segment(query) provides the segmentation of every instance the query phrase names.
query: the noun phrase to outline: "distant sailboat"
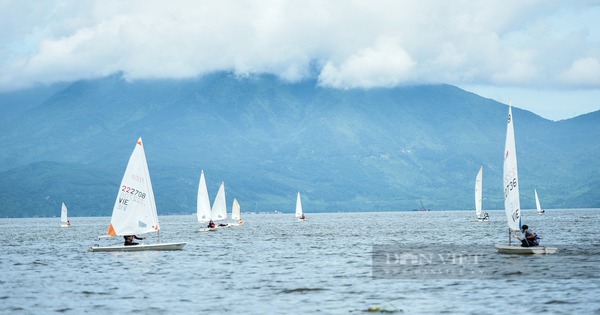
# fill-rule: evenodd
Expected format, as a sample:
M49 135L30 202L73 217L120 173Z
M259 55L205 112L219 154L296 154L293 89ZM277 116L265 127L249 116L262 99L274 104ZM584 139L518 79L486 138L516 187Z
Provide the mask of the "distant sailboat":
M420 201L421 207L422 208L417 209L413 209L413 211L424 211L426 212L431 210L429 208L425 208L422 201Z
M537 190L534 190L535 194L536 210L537 214L541 214L545 213L545 209L544 211L541 207L541 205L538 197Z
M231 223L228 225L237 226L243 224L243 220L241 218L241 207L239 203L236 198L234 198L232 206L232 213L231 218L232 220L236 220L237 222Z
M503 173L504 185L504 198L505 212L509 228L509 245L495 245L499 253L516 254L540 254L545 253L550 254L556 252L557 248L545 247L540 246L532 247L511 246L512 232L516 232L521 230L522 221L521 219L522 215L520 205L519 186L516 149L514 130L514 123L512 113L512 107L509 105L509 110L507 128L504 156L504 169Z
M198 188L197 199L197 219L199 223L206 223L212 220L211 216L211 212L210 199L208 193L206 182L203 170L202 170ZM200 232L216 231L216 228L213 228L206 226L199 228Z
M475 206L477 221L487 221L489 220L489 216L487 212L483 213L482 212L482 185L483 167L480 167L480 169L476 177L475 186Z
M306 216L303 213L302 205L301 201L300 192L298 192L297 195L296 207L295 212L295 216L298 220L299 221L304 221L306 220Z
M159 232L159 224L154 196L145 153L141 138L139 138L127 165L114 206L107 237L134 235L156 232ZM177 243L165 243L112 246L93 246L88 249L93 252L122 251L170 250L181 250L186 244L184 241Z
M202 170L198 188L197 199L197 218L198 222L203 223L211 221L211 209L209 197L206 184L205 177L203 170Z
M226 200L224 182L222 182L219 189L213 204L211 212L211 221L222 221L227 220ZM221 223L216 226L224 227L222 226L228 226L224 223Z
M70 227L70 222L68 219L68 210L66 206L63 201L61 208L61 227Z

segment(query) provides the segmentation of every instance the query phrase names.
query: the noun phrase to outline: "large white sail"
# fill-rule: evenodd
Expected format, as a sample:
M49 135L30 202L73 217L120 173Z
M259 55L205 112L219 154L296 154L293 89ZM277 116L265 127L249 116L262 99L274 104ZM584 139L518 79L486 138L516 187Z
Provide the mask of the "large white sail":
M202 170L200 179L199 184L197 198L197 218L198 222L206 222L210 221L211 217L211 207L204 174L203 170Z
M521 211L520 204L519 187L516 150L514 130L514 122L512 114L512 106L509 106L509 110L507 128L504 157L504 169L503 173L504 195L504 203L507 220L510 229L515 230L521 230Z
M211 212L211 219L214 220L226 220L227 218L226 201L224 182L222 182L214 202L213 205Z
M61 208L61 226L67 226L68 224L68 210L66 206L63 201Z
M480 169L476 177L475 186L475 206L476 214L477 218L481 218L482 212L482 175L483 169L481 166Z
M112 236L132 235L159 231L159 225L157 213L152 186L145 153L141 138L139 138L131 155L124 174L114 206L109 228L108 234Z
M535 191L534 189L535 194L536 210L538 214L544 213L544 210L542 210L540 202L538 196L536 188Z
M232 214L231 218L234 220L240 220L241 216L241 209L240 205L237 200L237 199L234 198L233 204L232 207Z
M302 207L300 194L298 191L296 204L295 217L297 218L301 217L303 212Z

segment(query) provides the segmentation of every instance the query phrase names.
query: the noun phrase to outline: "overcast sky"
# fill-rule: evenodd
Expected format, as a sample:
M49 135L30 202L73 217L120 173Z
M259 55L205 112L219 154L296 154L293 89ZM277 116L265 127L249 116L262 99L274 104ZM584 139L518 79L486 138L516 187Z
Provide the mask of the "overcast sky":
M568 118L600 109L600 0L515 0L487 0L351 1L301 0L295 1L247 0L134 1L112 0L61 1L0 0L0 92L40 84L100 77L120 72L129 80L144 78L188 78L219 70L231 71L243 76L261 73L270 73L290 82L316 77L320 85L339 88L390 87L411 84L448 83L504 103L511 99L514 106L527 109L545 118L556 120Z

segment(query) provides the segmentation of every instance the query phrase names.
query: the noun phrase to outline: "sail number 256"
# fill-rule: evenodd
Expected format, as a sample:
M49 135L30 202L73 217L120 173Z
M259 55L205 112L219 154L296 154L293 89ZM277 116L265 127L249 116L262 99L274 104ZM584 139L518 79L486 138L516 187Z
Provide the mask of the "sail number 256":
M508 196L509 192L513 190L513 189L517 187L517 180L518 179L514 178L510 181L509 181L505 188L504 195L505 199Z
M146 193L144 193L134 188L123 185L121 188L121 191L135 196L139 197L143 199L146 197Z

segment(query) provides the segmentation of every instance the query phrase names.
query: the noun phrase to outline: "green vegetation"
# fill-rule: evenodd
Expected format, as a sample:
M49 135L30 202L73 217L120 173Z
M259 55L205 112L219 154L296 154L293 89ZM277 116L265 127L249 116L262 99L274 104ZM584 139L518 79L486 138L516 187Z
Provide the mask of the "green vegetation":
M159 214L195 212L196 192L201 169L205 170L210 195L213 199L219 184L224 179L229 203L237 197L244 211L293 211L296 191L302 191L305 211L349 211L408 210L420 207L420 203L431 209L469 209L473 207L474 178L480 166L484 167L484 209L502 209L502 158L506 128L507 106L448 85L399 87L391 89L337 90L317 87L315 81L287 84L267 75L240 79L226 73L218 73L203 78L181 81L148 81L126 82L118 76L73 83L46 98L26 98L0 94L0 115L10 111L12 118L0 124L0 217L59 216L60 202L66 202L73 216L110 215L119 183L136 139L143 136ZM600 207L600 141L600 111L565 121L552 122L515 107L514 111L523 208L534 208L533 189L537 188L545 208ZM18 114L16 110L24 100L41 102Z

